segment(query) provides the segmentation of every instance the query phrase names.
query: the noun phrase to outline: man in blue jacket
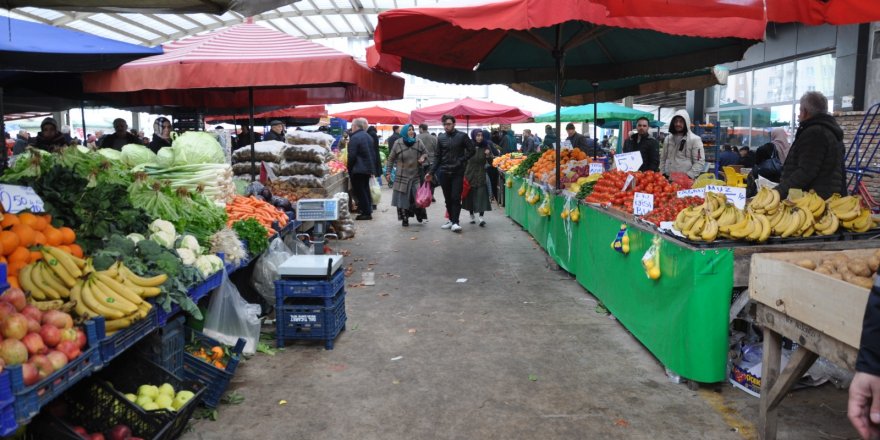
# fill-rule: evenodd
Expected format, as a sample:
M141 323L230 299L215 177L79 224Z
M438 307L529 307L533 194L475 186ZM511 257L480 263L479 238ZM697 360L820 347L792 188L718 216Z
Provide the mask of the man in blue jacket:
M352 132L348 146L348 154L347 165L351 180L352 189L361 213L354 219L359 220L372 220L372 200L370 192L370 180L375 174L375 165L378 159L374 157L373 140L367 132L368 124L366 118L357 118L353 120Z

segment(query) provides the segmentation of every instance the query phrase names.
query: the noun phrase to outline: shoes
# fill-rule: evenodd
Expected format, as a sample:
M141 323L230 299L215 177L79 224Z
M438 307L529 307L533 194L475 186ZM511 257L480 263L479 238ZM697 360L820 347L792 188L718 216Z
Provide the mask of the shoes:
M452 232L459 232L463 229L462 228L461 226L457 224L453 224L451 227Z
M372 216L370 215L361 214L357 216L356 215L355 220L372 220Z
M409 223L408 219L404 219L402 222L402 226L407 227L409 226Z
M474 214L470 214L470 223L475 225L476 221Z
M452 228L453 225L451 221L448 221L442 225L441 228L442 229L448 229Z
M479 221L479 225L480 227L484 227L486 223L482 216L481 215L478 219Z
M432 198L432 203L435 202L436 202L436 200L433 196Z

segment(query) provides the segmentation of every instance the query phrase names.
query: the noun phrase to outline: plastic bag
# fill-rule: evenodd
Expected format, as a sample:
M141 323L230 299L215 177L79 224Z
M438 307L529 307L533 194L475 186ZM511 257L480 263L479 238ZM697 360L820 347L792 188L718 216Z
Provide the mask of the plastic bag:
M542 217L548 217L552 214L551 199L545 191L542 198L542 202L537 208L538 215Z
M653 240L652 245L644 254L641 261L646 274L650 279L655 280L659 279L661 275L660 264L660 245L662 241L659 236L655 236Z
M418 188L416 195L416 205L420 208L426 208L430 206L432 199L430 183L426 181Z
M278 267L294 254L281 238L276 237L270 244L268 250L257 260L252 277L252 283L254 288L269 304L275 304L275 289L274 282L279 278Z
M260 334L261 322L259 318L260 306L255 304L250 304L242 298L236 287L229 279L224 268L223 280L221 285L213 295L208 308L203 332L208 336L215 339L224 344L234 346L241 337L246 343L243 351L246 355L255 353Z
M370 192L373 204L378 205L381 199L381 187L378 179L370 179Z

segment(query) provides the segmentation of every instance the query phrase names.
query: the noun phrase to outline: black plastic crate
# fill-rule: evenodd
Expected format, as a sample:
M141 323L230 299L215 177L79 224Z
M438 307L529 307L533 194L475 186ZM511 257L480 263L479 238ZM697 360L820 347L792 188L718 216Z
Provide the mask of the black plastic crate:
M184 330L184 317L180 316L167 323L165 327L160 328L156 330L150 335L135 346L135 350L142 355L152 360L164 368L177 375L182 375L183 369L183 359L185 339Z
M333 349L335 339L344 328L347 318L345 310L345 290L341 289L335 297L329 299L319 298L278 298L276 305L276 345L281 348L288 340L321 340L325 342L325 349Z
M239 338L235 346L231 348L229 358L224 369L219 368L210 363L196 357L187 352L184 356L183 377L203 384L206 388L203 403L208 407L216 407L219 403L235 372L240 361L242 352L246 342L243 338ZM205 347L222 346L220 342L207 336L200 332L187 327L185 330L187 343Z

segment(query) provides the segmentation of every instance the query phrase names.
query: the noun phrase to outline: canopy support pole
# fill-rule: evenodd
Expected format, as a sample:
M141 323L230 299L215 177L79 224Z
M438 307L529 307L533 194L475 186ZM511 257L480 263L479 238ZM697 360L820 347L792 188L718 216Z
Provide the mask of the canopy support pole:
M5 139L6 128L5 123L4 91L4 89L0 86L0 132L3 136L2 154L0 152L0 172L5 171L8 165L8 150L6 146Z
M556 75L554 95L556 130L556 148L555 167L556 174L555 185L557 194L562 190L561 185L561 114L561 101L564 51L561 49L562 29L562 25L557 23L556 30L555 46L552 54L555 61Z
M87 132L85 115L84 106L84 101L81 101L81 118L83 134L83 144L86 145L88 137Z
M597 128L598 120L597 116L598 96L598 82L592 82L593 94L593 105L594 109L593 114L593 141L594 145L593 152L593 159L596 160L597 158L597 153L598 141L597 134L598 126Z
M253 87L248 87L249 111L250 135L251 157L251 166L252 182L256 180L255 150L254 121L254 104Z

